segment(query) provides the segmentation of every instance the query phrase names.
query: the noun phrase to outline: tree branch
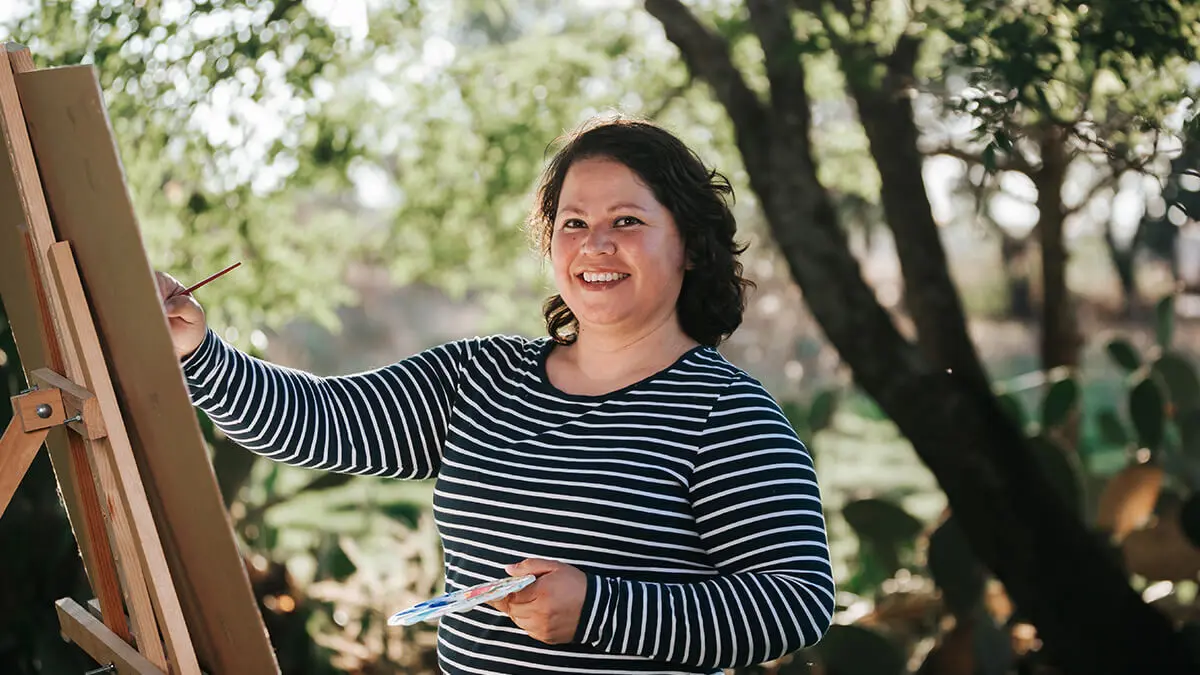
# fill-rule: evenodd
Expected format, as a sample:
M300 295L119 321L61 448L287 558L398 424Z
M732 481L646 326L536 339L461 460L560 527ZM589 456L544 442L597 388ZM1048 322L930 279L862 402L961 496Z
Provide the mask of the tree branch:
M667 37L680 51L688 69L709 84L718 100L726 110L740 135L757 129L759 134L765 133L767 122L766 113L756 93L749 87L741 73L733 63L728 44L704 25L680 0L645 0L645 9L663 25ZM764 139L757 141L762 144Z
M811 113L807 96L805 72L799 58L792 18L788 9L781 0L746 0L753 29L763 48L766 70L770 86L770 97L776 121L780 123L789 134L807 134L811 123Z
M939 156L947 156L962 160L969 165L983 164L982 156L978 153L967 150L951 144L947 144L930 149L924 149L920 152L926 157ZM1007 153L997 159L995 166L997 171L1014 171L1032 177L1037 170L1015 147L1013 152Z
M838 55L870 146L870 150L881 177L881 199L887 223L893 233L905 286L905 303L917 327L920 348L930 362L942 369L950 369L985 389L988 385L988 378L969 335L966 316L949 268L922 174L923 156L918 150L920 138L909 93L914 75L914 65L920 42L916 37L905 35L898 40L896 50L882 59L882 78L878 78L880 62L866 49L840 49Z
M1121 173L1117 171L1113 171L1100 180L1093 184L1086 194L1075 205L1068 207L1064 206L1063 213L1065 218L1077 213L1084 208L1103 191L1111 187L1117 183L1120 177Z

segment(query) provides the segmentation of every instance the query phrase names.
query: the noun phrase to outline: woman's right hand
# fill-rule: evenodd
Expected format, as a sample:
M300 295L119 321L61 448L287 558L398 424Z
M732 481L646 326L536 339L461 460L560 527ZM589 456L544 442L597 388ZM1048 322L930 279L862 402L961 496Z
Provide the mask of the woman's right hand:
M170 275L156 270L155 274L160 300L163 304L164 313L168 321L171 337L177 357L182 359L194 352L201 345L206 333L206 320L204 310L191 294L182 293L187 288Z

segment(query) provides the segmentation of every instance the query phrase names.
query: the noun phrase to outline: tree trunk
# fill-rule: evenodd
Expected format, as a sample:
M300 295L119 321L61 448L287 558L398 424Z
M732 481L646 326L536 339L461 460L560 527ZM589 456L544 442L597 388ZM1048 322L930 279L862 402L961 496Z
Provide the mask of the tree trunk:
M921 351L927 361L939 369L950 370L979 384L989 381L966 329L966 318L957 289L950 275L948 263L923 180L923 157L918 148L918 132L911 103L905 92L911 83L919 42L906 36L901 38L881 73L867 51L848 46L838 48L839 57L874 159L881 176L881 198L885 219L893 234L904 280L906 304L916 326Z
M1009 594L1031 620L1065 672L1083 675L1192 672L1187 646L1162 614L1146 604L1037 468L1024 437L1003 413L975 364L949 374L903 338L862 277L826 191L817 178L808 135L811 119L790 16L782 0L748 0L752 24L764 48L771 101L762 103L733 64L725 41L701 24L680 0L646 0L645 8L663 24L668 38L679 48L691 72L708 83L732 119L738 147L773 234L817 321L863 387L898 425L937 478L977 554L1005 585ZM952 321L944 320L933 330L960 360L967 357ZM936 237L918 231L929 224L897 223L928 246ZM946 264L940 252L924 250L926 264ZM949 276L944 270L918 281ZM926 194L921 184L908 197Z
M1022 321L1032 320L1034 316L1034 305L1032 301L1032 285L1030 281L1028 260L1030 244L1026 237L1017 238L1004 234L1001 244L1001 257L1005 272L1005 280L1008 294L1009 316Z
M1041 168L1034 174L1033 179L1038 192L1037 205L1039 216L1036 229L1041 250L1042 280L1042 329L1040 346L1042 369L1046 371L1062 366L1073 368L1079 366L1082 343L1066 279L1067 255L1064 232L1065 210L1062 200L1062 190L1070 158L1067 150L1065 130L1056 125L1046 125L1039 140L1041 161Z

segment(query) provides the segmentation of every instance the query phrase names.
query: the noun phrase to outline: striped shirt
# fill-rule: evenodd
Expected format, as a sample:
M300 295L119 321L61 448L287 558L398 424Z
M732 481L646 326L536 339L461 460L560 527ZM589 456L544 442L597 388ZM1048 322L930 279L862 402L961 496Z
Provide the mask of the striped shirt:
M502 613L487 605L440 619L437 658L443 672L457 675L503 673L706 673L771 660L816 642L832 620L834 588L818 484L810 455L764 387L711 347L696 346L659 373L604 396L572 395L559 390L546 378L545 359L555 344L547 338L495 336L449 342L377 370L338 377L321 377L257 360L230 347L210 330L203 344L182 363L193 402L235 442L270 459L301 467L401 479L437 478L432 507L443 544L446 588L455 590L506 576L503 567L533 556L568 563L586 573L587 593L573 642L549 646L531 638Z

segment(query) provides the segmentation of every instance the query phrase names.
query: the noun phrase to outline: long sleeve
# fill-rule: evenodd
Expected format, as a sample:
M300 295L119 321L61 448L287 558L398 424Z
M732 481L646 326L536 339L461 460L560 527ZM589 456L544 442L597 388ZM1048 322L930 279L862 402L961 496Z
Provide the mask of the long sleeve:
M770 395L756 382L745 377L731 383L710 412L691 477L690 492L695 523L703 546L717 574L710 579L689 583L652 583L589 574L589 587L576 639L611 654L638 655L687 667L730 668L768 661L817 642L831 623L835 592L818 484L811 457Z
M320 377L253 358L233 348L209 330L202 344L181 363L192 401L233 441L255 453L291 465L345 473L378 475L399 478L427 478L438 474L442 448L463 365L478 347L478 340L450 341L386 367L346 376Z

